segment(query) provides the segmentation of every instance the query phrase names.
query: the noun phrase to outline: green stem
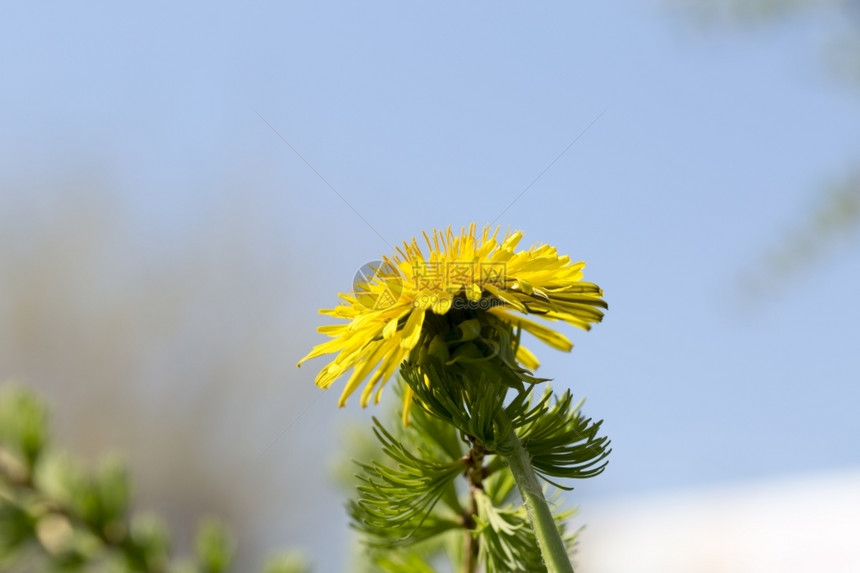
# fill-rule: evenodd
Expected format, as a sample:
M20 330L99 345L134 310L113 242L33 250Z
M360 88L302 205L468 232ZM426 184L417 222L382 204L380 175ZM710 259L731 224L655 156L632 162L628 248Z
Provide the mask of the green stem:
M512 449L512 453L506 458L524 502L546 566L548 573L574 573L568 554L549 507L544 496L541 485L530 463L530 457L516 434L512 429L505 445Z
M476 526L474 517L478 512L476 499L475 495L477 491L483 491L484 464L485 450L472 439L472 448L465 458L467 465L466 476L469 487L469 506L463 517L463 521L466 535L464 547L464 573L472 573L477 572L479 552L479 538L473 532Z
M463 573L475 573L478 567L479 541L477 537L472 531L475 527L473 515L477 514L477 507L474 490L470 489L469 493L470 501L468 512L468 516L464 516L464 522L465 536L463 552Z

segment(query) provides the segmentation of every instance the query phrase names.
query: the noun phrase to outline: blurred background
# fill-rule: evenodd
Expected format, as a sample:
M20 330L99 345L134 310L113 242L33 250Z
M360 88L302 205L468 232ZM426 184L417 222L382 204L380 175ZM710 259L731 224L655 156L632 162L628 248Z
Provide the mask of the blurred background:
M335 408L340 389L325 393L312 385L323 358L297 369L295 362L319 341L317 309L332 307L359 267L427 228L491 223L526 232L525 243L546 242L587 263L586 278L604 287L611 312L592 333L568 331L577 345L570 357L535 344L543 375L587 398L586 414L603 419L614 448L607 471L569 494L587 528L580 543L584 571L670 571L659 549L691 545L671 533L689 529L689 515L711 515L703 498L734 500L758 517L734 522L760 531L777 506L822 508L808 497L826 490L857 502L860 484L857 325L860 320L860 3L853 1L677 0L576 5L344 3L169 3L3 4L0 32L0 377L25 381L48 397L59 441L85 457L112 448L128 455L137 486L137 506L163 512L184 544L199 516L214 513L231 523L239 539L240 570L252 570L275 548L301 546L321 572L348 570L350 543L343 493L334 484L331 468L349 456L346 428L366 426L374 410ZM755 545L731 565L714 561L709 571L765 571ZM609 563L670 509L661 518L637 563ZM774 491L785 493L774 503L743 503Z

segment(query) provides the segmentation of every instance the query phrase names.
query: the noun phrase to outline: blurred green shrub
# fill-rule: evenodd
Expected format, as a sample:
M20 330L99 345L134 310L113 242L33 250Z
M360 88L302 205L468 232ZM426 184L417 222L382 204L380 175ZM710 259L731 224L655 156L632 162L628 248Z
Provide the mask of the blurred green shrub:
M224 524L213 518L201 520L197 531L194 555L175 561L171 558L169 532L163 521L152 514L131 514L131 483L124 461L116 455L104 456L92 470L50 444L47 409L40 398L21 384L0 384L0 570L14 573L35 571L68 572L226 573L230 571L235 549L233 537ZM270 559L264 569L264 573L306 573L310 570L301 556L288 554Z

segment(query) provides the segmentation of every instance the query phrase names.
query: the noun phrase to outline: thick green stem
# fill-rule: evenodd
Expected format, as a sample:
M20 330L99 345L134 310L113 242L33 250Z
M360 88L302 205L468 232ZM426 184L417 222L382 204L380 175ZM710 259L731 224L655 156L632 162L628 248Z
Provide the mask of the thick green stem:
M529 456L515 432L511 431L505 445L514 451L506 459L514 477L524 502L546 566L549 573L573 573L573 568L566 549L542 490L541 484L531 466Z

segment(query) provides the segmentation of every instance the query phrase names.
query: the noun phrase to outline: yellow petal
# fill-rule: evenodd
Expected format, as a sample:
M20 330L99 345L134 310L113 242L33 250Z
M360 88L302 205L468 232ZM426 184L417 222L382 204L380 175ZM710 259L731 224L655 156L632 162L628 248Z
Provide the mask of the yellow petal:
M517 349L516 360L526 368L532 371L536 370L540 364L536 356L521 344Z
M496 287L487 283L484 288L493 295L520 312L527 313L528 309L516 298L515 294Z
M453 302L453 296L449 293L444 293L436 296L436 300L432 303L431 309L435 314L442 315L446 314L451 307Z
M414 393L411 387L407 385L404 391L404 396L402 417L402 421L405 427L409 425L409 416L411 409L413 401L413 397Z
M383 330L383 338L388 339L392 338L396 332L400 317L395 317L390 320L386 325Z
M401 348L410 350L415 347L419 339L426 311L422 309L414 309L410 314L403 329L402 336L400 343Z
M467 298L470 302L476 302L480 300L483 292L481 287L474 283L473 283L465 289L465 293Z
M515 316L497 307L488 310L494 314L516 326L520 326L543 342L557 349L568 352L573 348L573 343L565 336L545 326L521 317Z

